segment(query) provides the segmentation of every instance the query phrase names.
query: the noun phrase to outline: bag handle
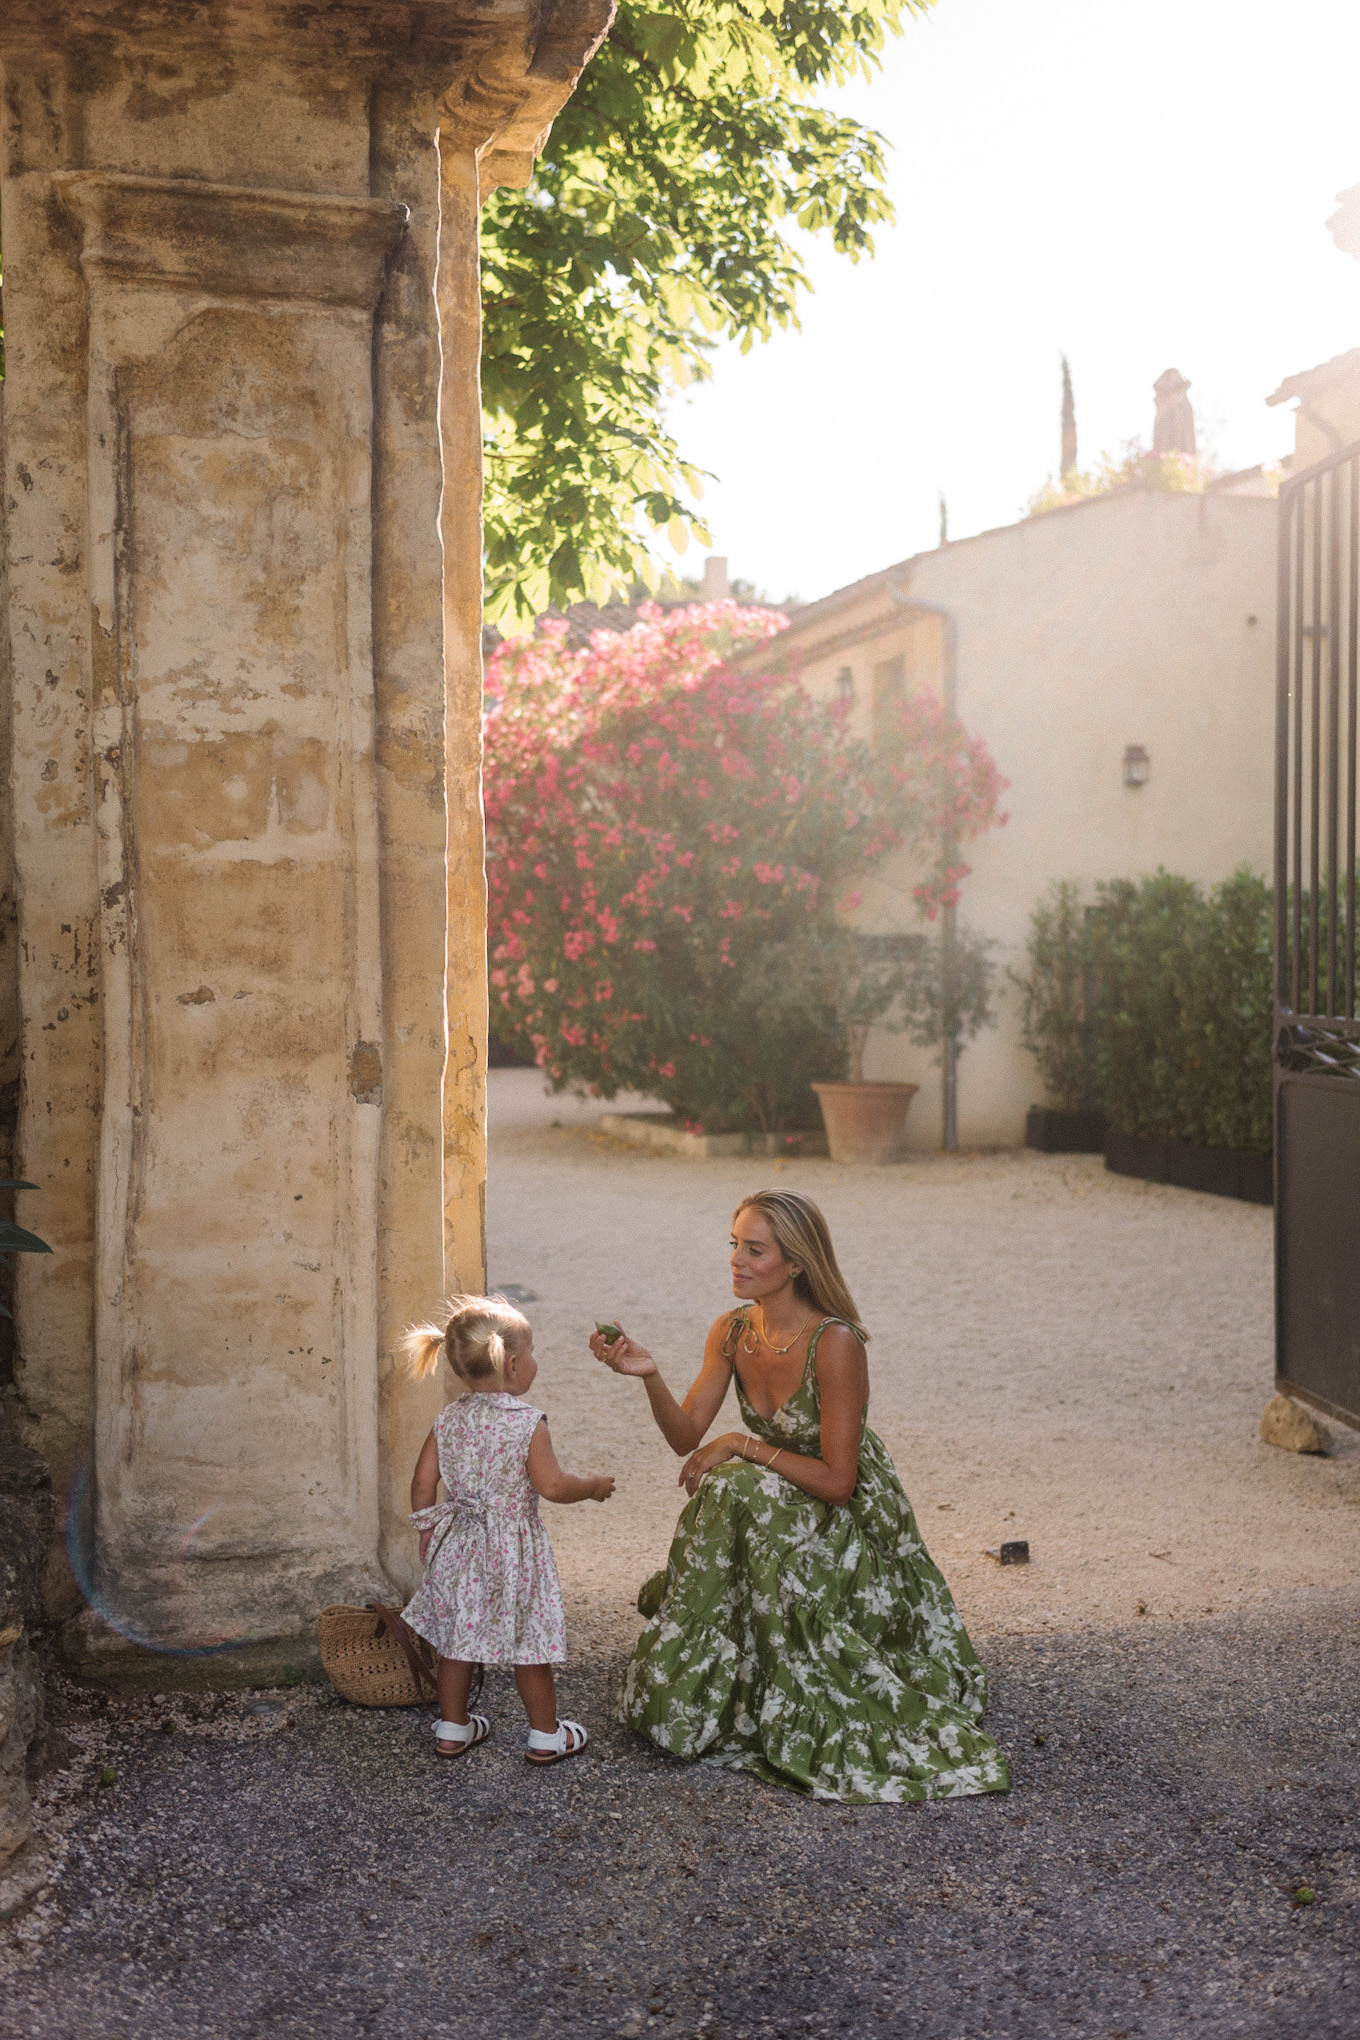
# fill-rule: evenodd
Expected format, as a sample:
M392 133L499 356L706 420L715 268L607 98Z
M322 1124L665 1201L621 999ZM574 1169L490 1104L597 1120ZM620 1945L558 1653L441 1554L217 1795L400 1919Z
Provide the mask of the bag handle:
M425 1639L416 1637L395 1609L369 1602L367 1609L378 1616L379 1624L402 1649L419 1693L428 1692L431 1697L437 1697L437 1680L428 1663L432 1648Z

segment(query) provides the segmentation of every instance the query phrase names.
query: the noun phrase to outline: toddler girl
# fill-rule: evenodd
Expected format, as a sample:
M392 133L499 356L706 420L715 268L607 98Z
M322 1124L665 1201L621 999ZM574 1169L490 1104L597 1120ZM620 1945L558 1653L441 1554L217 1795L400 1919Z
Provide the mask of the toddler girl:
M415 1376L427 1377L444 1356L465 1393L443 1409L421 1451L411 1485L412 1524L421 1531L422 1584L403 1613L405 1621L439 1653L438 1692L442 1718L434 1725L438 1755L457 1758L490 1734L488 1718L467 1712L474 1667L485 1664L510 1664L530 1723L526 1756L535 1764L553 1764L578 1753L589 1740L581 1723L557 1720L552 1666L566 1657L564 1612L559 1578L549 1538L538 1514L538 1496L558 1503L609 1499L615 1484L610 1476L575 1477L559 1469L542 1411L521 1401L537 1374L532 1331L524 1316L503 1298L463 1295L448 1301L446 1323L414 1328L404 1342ZM441 1477L447 1500L435 1501Z

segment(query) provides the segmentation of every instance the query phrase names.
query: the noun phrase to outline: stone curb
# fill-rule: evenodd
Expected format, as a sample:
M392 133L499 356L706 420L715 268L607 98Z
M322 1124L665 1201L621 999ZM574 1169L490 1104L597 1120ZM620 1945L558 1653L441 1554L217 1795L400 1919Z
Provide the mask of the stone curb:
M637 1146L698 1160L739 1156L827 1156L826 1134L818 1130L781 1134L751 1133L708 1134L689 1132L668 1113L605 1113L598 1119L599 1130L615 1139Z

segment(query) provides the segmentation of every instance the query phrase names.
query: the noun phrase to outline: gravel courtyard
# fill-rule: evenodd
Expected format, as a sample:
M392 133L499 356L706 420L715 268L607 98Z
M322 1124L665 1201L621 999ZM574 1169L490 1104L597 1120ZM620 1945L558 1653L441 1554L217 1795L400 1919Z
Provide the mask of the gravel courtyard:
M492 1076L491 1278L529 1290L542 1370L536 1389L565 1465L617 1475L613 1502L547 1511L566 1586L574 1652L562 1704L591 1723L593 1751L547 1776L528 1769L509 1681L490 1679L496 1737L463 1764L436 1765L423 1713L354 1711L320 1689L128 1702L57 1699L76 1756L46 1781L45 1819L64 1872L50 1893L8 1931L2 2029L53 2040L256 2040L256 2036L701 2036L899 2035L911 2039L1360 2035L1359 1437L1343 1432L1328 1459L1301 1459L1261 1445L1255 1427L1270 1390L1270 1213L1107 1176L1098 1161L1004 1154L867 1169L649 1158L603 1139L586 1109L543 1097L532 1071ZM770 1177L806 1188L826 1209L850 1285L871 1328L872 1409L993 1676L992 1727L1015 1765L1010 1797L914 1809L814 1805L642 1749L609 1720L639 1580L662 1559L679 1502L675 1461L647 1425L644 1394L591 1360L583 1339L595 1316L619 1315L682 1389L725 1290L726 1231L735 1197ZM1030 1539L1032 1565L1001 1571L985 1549L1015 1535Z
M1360 1529L1360 1434L1338 1430L1332 1457L1299 1457L1262 1444L1256 1426L1273 1389L1270 1210L1110 1175L1099 1158L1012 1153L914 1160L892 1168L673 1159L627 1150L592 1131L592 1116L569 1100L545 1098L535 1071L493 1072L493 1158L489 1200L489 1277L529 1289L541 1370L532 1398L546 1410L563 1464L617 1475L613 1502L549 1512L578 1643L626 1648L638 1627L631 1608L639 1581L662 1562L678 1508L677 1463L650 1424L643 1389L595 1363L583 1343L596 1318L614 1316L647 1343L679 1393L696 1370L708 1324L731 1301L726 1254L731 1212L739 1196L767 1181L804 1188L826 1211L848 1283L872 1332L870 1421L891 1449L927 1539L977 1636L1123 1627L1141 1621L1191 1620L1250 1607L1296 1611L1311 1598L1354 1590ZM1001 1570L984 1552L1013 1536L1030 1540L1032 1565ZM740 1427L731 1394L715 1429Z

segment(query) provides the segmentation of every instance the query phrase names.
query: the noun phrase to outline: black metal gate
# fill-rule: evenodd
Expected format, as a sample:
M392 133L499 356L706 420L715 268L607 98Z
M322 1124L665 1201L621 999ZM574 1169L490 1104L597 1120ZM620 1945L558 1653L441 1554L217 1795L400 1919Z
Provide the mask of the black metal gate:
M1360 654L1360 447L1359 442L1285 483L1280 495L1275 827L1275 1146L1276 1368L1279 1387L1347 1423L1360 1427L1360 1024L1356 1018L1357 924L1357 667Z

